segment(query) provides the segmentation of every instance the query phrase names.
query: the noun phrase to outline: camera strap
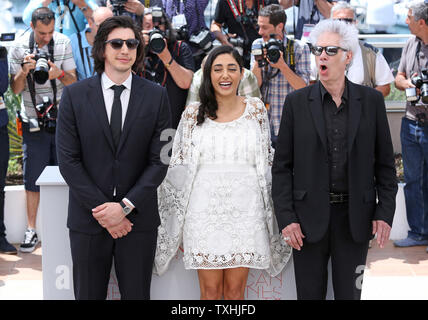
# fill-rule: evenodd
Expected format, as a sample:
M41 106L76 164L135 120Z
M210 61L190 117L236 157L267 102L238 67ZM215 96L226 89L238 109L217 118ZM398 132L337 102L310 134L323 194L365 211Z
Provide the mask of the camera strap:
M38 113L36 107L35 88L35 84L32 76L32 72L27 75L27 82L29 89L32 102L36 113ZM56 97L57 95L57 90L56 81L57 80L54 79L50 80L51 86L53 90L53 105L55 106L57 105L57 101ZM48 49L50 56L52 60L50 61L54 62L54 43L53 36L48 45ZM30 35L29 42L29 48L31 53L33 53L34 49L35 42L34 35L34 31L32 31Z
M285 48L285 54L284 59L285 61L293 72L295 72L295 61L294 44L294 40L286 38L285 36L285 39L287 39L287 44Z

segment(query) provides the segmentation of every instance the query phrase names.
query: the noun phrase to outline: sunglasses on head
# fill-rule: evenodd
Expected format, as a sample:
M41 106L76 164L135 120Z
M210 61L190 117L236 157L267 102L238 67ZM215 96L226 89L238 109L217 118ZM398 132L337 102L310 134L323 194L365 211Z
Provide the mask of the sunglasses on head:
M342 21L348 24L351 24L355 21L351 18L339 18L334 20Z
M349 50L336 46L324 46L326 47L320 46L311 46L311 52L316 56L320 56L324 50L328 56L333 56L337 54L339 50L340 49L344 51L348 51Z
M137 48L139 44L140 43L138 39L129 39L125 40L119 39L112 39L104 42L107 43L105 44L110 43L111 47L114 49L118 50L122 48L124 42L125 43L126 43L127 48L133 50Z
M50 12L46 13L39 13L35 16L36 20L46 20L44 19L50 20L54 19L54 14L53 12Z

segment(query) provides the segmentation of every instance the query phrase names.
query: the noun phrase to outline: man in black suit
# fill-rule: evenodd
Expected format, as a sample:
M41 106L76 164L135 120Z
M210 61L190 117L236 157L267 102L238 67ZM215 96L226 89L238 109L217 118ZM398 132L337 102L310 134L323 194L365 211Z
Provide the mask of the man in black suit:
M354 84L345 78L345 71L352 59L352 51L358 44L356 29L341 21L326 20L319 23L311 33L312 52L316 57L320 81L310 86L291 93L286 98L272 170L274 207L280 229L286 241L295 249L293 255L298 299L325 299L327 287L327 264L331 257L334 295L336 299L361 299L362 276L367 256L369 240L377 233L377 241L381 248L389 237L395 209L395 198L397 190L392 143L382 94L373 89Z
M131 71L141 63L143 55L143 44L139 32L129 17L120 16L107 19L100 26L94 42L93 53L97 76L79 82L65 88L59 109L57 133L57 146L60 171L70 188L68 223L73 264L74 290L76 299L105 299L113 257L115 262L115 269L122 299L149 299L151 276L157 236L157 228L160 222L157 204L157 188L164 178L168 164L160 158L160 152L165 143L160 141L161 132L170 127L170 111L166 90L134 75Z

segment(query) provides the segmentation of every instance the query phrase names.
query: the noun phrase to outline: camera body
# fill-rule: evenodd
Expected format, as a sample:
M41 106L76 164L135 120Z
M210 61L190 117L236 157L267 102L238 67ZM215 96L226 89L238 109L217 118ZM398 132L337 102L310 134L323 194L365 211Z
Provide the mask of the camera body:
M166 38L166 33L158 28L159 27L156 27L150 31L149 32L149 37L148 50L152 52L158 54L162 52L166 46L164 39Z
M113 8L113 12L114 16L117 16L122 15L125 10L124 7L126 3L129 0L110 0L110 2Z
M281 57L280 52L283 52L284 48L283 41L276 39L276 34L271 34L269 40L265 42L261 39L256 39L252 45L251 52L257 62L259 67L261 68L269 64L264 54L266 49L266 56L269 60L269 61L273 63L277 63Z
M34 60L36 60L36 65L33 74L34 81L39 84L44 84L49 78L49 73L50 67L48 63L48 60L54 61L53 60L50 54L45 52L37 52L35 55Z
M411 79L412 84L416 87L414 88L408 88L405 90L406 94L406 100L411 103L414 104L421 99L423 104L428 104L428 69L426 68L421 70L421 74L413 77ZM420 94L418 97L416 89L420 89Z
M197 33L192 35L189 40L189 43L198 48L203 50L203 51L207 53L213 47L213 43L210 32L208 29L202 29Z
M246 8L245 10L245 14L243 15L238 16L236 19L238 23L242 23L242 25L247 26L252 26L255 28L257 28L257 18L258 18L257 14L255 10L250 8Z
M174 28L175 31L177 35L177 40L181 41L185 41L189 40L189 34L187 25L182 25L182 26L178 28Z
M29 124L30 128L29 129L30 132L34 132L38 131L42 128L49 133L55 133L56 128L57 110L56 106L54 105L49 97L43 96L43 102L35 106L37 113L37 119L30 119Z

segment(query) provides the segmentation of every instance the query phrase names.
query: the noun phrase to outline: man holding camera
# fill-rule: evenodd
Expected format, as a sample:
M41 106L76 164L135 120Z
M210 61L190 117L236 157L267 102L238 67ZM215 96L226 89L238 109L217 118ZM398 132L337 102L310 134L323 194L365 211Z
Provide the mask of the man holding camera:
M144 62L144 70L142 74L144 78L156 82L167 89L169 99L171 108L172 120L172 128L177 128L182 113L184 109L188 90L192 81L194 70L194 62L191 49L185 42L176 40L176 34L164 12L159 6L146 9L143 22L143 35L147 50L147 53Z
M55 30L68 36L84 30L87 22L92 15L94 11L98 6L95 0L31 0L23 12L23 20L25 24L29 25L31 20L32 14L35 9L42 7L46 7L52 10L55 14Z
M251 45L254 40L258 38L257 25L257 19L259 14L259 10L270 4L278 4L278 0L218 0L214 19L211 25L211 30L219 41L223 44L233 46L239 50L244 59L244 66L249 69L250 67L250 61ZM222 29L223 27L228 29L228 35L222 33Z
M256 75L262 94L262 98L268 109L268 113L272 132L272 144L275 146L280 124L283 107L285 99L288 93L306 86L309 82L310 70L310 54L308 46L298 41L294 41L287 39L284 28L286 21L286 15L282 7L274 4L263 8L259 13L258 21L259 27L259 34L263 38L256 40L253 44L254 49L259 43L259 56L253 55L258 50L252 50L252 71Z
M394 246L405 247L423 245L428 245L428 173L426 165L428 158L428 80L428 0L424 1L415 1L410 4L406 21L411 32L415 37L410 38L403 49L400 63L395 80L395 84L398 89L406 91L407 102L406 107L406 115L402 118L401 134L402 152L405 182L404 192L406 201L406 211L408 223L410 227L407 238L395 241Z
M35 229L37 212L40 196L39 187L34 184L46 165L57 165L55 145L55 133L57 105L62 93L63 87L76 81L75 64L73 59L70 41L66 36L54 31L55 20L54 13L48 8L42 7L33 11L31 24L32 32L24 35L16 41L16 45L11 49L10 60L11 88L16 95L22 93L22 104L21 115L23 123L24 181L27 203L28 228L20 248L21 252L32 252L37 244L38 240Z

